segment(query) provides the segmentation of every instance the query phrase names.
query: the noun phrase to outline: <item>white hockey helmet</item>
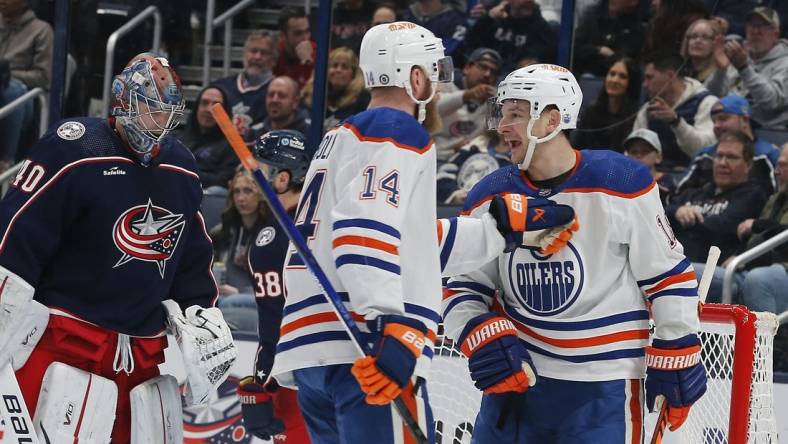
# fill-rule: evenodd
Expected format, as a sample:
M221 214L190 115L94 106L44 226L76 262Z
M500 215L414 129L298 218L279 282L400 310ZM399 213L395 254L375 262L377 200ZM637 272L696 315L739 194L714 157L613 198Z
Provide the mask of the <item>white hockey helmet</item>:
M501 111L503 103L508 100L526 100L530 106L530 120L527 127L526 134L529 140L525 158L520 167L526 170L533 154L533 148L536 143L542 143L550 140L564 129L574 129L577 125L578 116L582 102L583 94L573 74L567 69L558 65L546 64L535 64L515 70L499 83L496 96L488 101L488 109L487 124L489 129L496 130L500 125L502 115ZM551 134L541 138L537 138L531 134L533 124L540 118L542 111L551 105L557 107L561 117L559 125Z
M453 78L453 65L451 57L445 56L442 41L426 28L409 22L394 22L375 26L368 30L362 40L360 51L360 67L364 75L365 87L370 88L391 86L405 88L408 94L420 107L420 117L419 121L423 121L423 107L433 99L436 89L434 84L438 82L451 82ZM410 74L412 66L420 66L429 77L433 85L430 97L425 100L418 100L414 97L410 81Z

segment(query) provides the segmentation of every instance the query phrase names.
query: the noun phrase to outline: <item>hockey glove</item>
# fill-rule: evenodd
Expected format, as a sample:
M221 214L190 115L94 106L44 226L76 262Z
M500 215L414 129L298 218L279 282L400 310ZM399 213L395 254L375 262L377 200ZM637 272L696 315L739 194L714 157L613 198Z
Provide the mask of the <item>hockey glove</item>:
M426 326L418 320L398 315L380 315L373 321L368 322L370 330L373 334L381 334L380 338L374 346L372 355L356 360L351 371L358 381L362 391L367 394L366 399L367 403L375 405L386 405L399 396L400 392L407 386L415 369L416 361L421 355L425 344Z
M237 392L241 405L243 418L246 429L256 437L263 440L269 440L272 436L285 432L285 427L282 421L275 416L273 402L271 394L264 386L256 382L251 375L242 379L238 385Z
M512 392L523 392L536 383L536 372L529 354L522 341L518 338L516 329L510 320L491 313L486 313L470 319L459 338L462 352L467 356L470 373L476 387L486 394Z
M508 253L514 251L521 245L526 245L540 248L543 254L552 254L560 250L571 238L574 232L578 230L579 226L573 208L567 205L558 204L548 199L538 198L528 198L523 195L512 193L503 193L493 196L490 204L489 211L496 220L498 230L505 239L506 245L504 252Z
M646 360L647 370L645 383L646 395L646 404L649 411L653 411L656 397L663 394L668 405L667 410L668 421L671 431L677 430L687 418L691 405L699 399L706 391L707 376L701 361L701 347L697 335L691 334L675 340L664 340L654 339L651 346L646 348Z

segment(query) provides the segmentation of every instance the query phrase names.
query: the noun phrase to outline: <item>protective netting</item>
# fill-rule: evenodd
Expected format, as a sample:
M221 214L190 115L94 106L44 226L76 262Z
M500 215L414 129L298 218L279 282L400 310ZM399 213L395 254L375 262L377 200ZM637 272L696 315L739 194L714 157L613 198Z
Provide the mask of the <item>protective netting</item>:
M469 444L473 430L473 426L481 401L482 393L474 387L468 371L466 359L452 341L440 334L436 342L429 381L429 397L435 421L436 433L436 444Z
M726 444L731 408L731 392L734 385L750 383L751 387L748 443L777 443L777 429L774 415L772 390L773 378L772 366L773 340L778 323L775 316L769 313L757 313L755 351L734 350L736 327L733 323L718 323L701 320L701 339L703 346L703 362L708 374L708 388L706 394L692 408L688 420L680 430L682 443L717 444ZM481 402L481 392L474 387L468 373L466 359L450 340L439 334L437 339L429 383L429 395L435 421L437 444L470 444L474 421ZM732 382L734 359L754 359L752 375L739 376L743 381Z
M708 375L708 386L706 394L692 407L688 420L681 429L682 443L719 444L727 443L727 432L729 428L732 390L742 384L749 384L751 388L749 411L749 426L747 442L756 444L777 443L777 429L774 415L772 390L773 380L772 360L773 348L773 340L777 326L776 317L770 313L757 313L755 351L747 350L734 350L736 328L735 324L702 322L701 341L703 345L703 354L702 359ZM735 359L753 359L753 370L751 375L737 375L737 381L733 381L733 367ZM737 423L742 424L747 418L736 418Z

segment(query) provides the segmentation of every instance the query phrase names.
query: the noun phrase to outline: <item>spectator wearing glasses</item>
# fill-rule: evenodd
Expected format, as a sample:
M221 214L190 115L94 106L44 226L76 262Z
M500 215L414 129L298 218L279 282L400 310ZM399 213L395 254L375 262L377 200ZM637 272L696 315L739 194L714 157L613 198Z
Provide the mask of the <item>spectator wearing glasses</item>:
M717 67L707 84L710 91L719 96L730 94L746 96L752 105L753 114L752 118L762 126L773 128L785 128L788 123L788 41L780 38L780 20L778 15L773 9L766 7L757 7L748 16L745 26L746 42L730 39L724 44L724 54L720 55ZM729 65L734 67L735 71L728 70Z
M694 262L704 262L710 246L715 245L721 249L720 261L723 263L744 246L737 234L737 229L740 223L747 219L757 217L766 202L766 196L758 186L749 180L749 174L752 167L753 151L753 141L746 135L740 132L729 132L721 135L720 140L713 158L713 180L699 189L691 190L676 197L666 209L666 213L675 232L676 237L684 247L684 251L687 257Z
M717 68L715 61L723 53L724 41L724 33L719 21L706 19L698 19L689 26L683 40L681 54L685 61L684 73L689 76L705 84Z
M443 124L440 132L433 134L439 161L445 161L454 155L461 146L465 145L485 131L486 101L496 94L495 83L499 75L502 61L500 54L495 50L488 48L477 48L471 54L462 70L455 70L454 83L443 83L438 101L438 111L442 119Z
M711 108L711 116L714 126L715 137L720 137L724 132L739 131L754 141L753 167L751 171L751 178L763 191L766 195L770 195L777 190L777 182L775 172L780 151L776 146L762 138L755 136L750 118L752 112L749 103L745 97L730 95L723 98ZM688 172L679 182L677 192L682 193L689 189L699 188L712 180L713 157L716 151L717 143L702 149L693 159Z
M271 69L276 58L276 48L273 38L266 32L253 32L247 37L243 51L243 71L238 74L217 80L213 84L226 92L227 98L226 104L231 114L233 122L241 135L246 137L251 126L262 121L266 116L265 100L267 87L272 77Z

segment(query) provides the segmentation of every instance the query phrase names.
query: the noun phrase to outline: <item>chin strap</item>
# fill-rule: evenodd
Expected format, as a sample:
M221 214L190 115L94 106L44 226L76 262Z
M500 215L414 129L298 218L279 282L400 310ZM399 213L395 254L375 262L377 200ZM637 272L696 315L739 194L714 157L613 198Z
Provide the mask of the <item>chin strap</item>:
M426 116L426 106L434 97L436 93L436 82L431 82L431 92L428 98L424 100L419 100L415 98L410 82L405 82L405 89L408 95L418 106L418 115L417 119L420 124L425 120Z
M559 134L561 130L560 126L558 127L545 137L539 138L532 134L532 129L535 123L541 116L539 118L530 120L527 126L526 133L528 140L524 160L519 165L519 169L525 170L529 167L535 148L536 144L546 142L551 140Z

